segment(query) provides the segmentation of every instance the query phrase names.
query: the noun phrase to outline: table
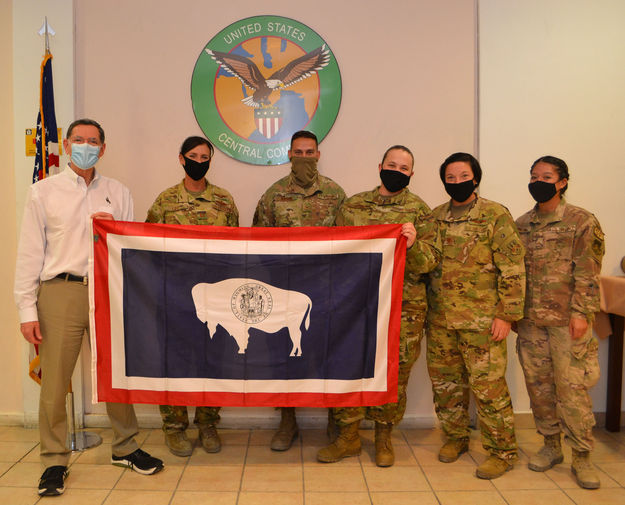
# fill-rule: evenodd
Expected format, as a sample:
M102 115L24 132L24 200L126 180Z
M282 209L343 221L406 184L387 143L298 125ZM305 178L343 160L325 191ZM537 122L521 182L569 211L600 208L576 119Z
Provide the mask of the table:
M623 345L625 324L625 276L600 276L601 311L597 316L594 329L600 338L605 338L609 335L609 347L607 381L606 424L606 430L613 432L620 431L623 360Z

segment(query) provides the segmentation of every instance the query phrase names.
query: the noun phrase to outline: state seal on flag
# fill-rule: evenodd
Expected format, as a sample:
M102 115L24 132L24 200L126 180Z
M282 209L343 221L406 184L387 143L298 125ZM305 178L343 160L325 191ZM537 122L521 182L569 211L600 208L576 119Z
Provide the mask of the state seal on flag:
M267 318L271 313L273 306L273 302L271 294L266 287L256 283L249 283L243 285L236 289L231 298L231 309L236 318L248 324L258 323Z
M193 110L199 125L208 138L224 153L238 160L257 165L274 165L288 162L288 152L291 135L296 131L306 129L314 132L320 141L327 135L335 121L340 107L342 93L340 71L335 57L328 45L314 30L295 20L278 16L256 16L237 21L222 30L208 42L199 55L192 75L191 94Z

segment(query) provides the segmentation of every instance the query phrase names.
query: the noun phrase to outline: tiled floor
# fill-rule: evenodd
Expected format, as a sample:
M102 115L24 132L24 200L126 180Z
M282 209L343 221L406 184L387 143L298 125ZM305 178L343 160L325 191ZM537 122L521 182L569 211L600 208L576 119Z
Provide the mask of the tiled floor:
M110 430L92 430L100 433L104 441L101 446L73 455L65 494L60 497L38 499L36 487L41 471L38 455L38 431L17 427L0 427L0 504L17 505L51 502L57 504L210 505L321 505L344 504L400 505L404 504L435 505L493 504L504 505L625 504L625 434L596 430L597 446L592 458L601 476L601 489L592 491L579 489L569 472L570 450L566 449L565 463L545 473L530 472L526 467L528 456L540 446L541 440L533 430L516 430L520 448L520 459L513 471L491 482L474 478L475 467L486 457L477 432L473 433L470 451L453 464L438 463L437 454L442 438L438 429L398 430L393 433L397 464L390 468L377 468L374 463L373 434L372 430L360 430L364 442L362 456L347 459L335 464L319 464L315 458L317 449L327 443L323 430L303 430L298 443L285 453L271 452L268 447L271 432L263 430L220 430L224 449L218 454L207 454L198 446L190 458L177 458L166 451L161 430L142 430L139 439L143 449L165 460L166 468L154 476L144 476L110 465ZM189 430L190 437L197 437L197 431Z

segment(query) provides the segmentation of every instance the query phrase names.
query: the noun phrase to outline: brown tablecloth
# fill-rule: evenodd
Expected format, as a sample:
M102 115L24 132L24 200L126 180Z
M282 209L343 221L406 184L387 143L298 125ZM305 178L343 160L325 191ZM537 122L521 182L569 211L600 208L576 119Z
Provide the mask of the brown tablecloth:
M600 338L606 338L612 334L612 329L608 314L615 314L625 316L625 276L600 276L600 306L601 310L597 315L594 325L595 331Z

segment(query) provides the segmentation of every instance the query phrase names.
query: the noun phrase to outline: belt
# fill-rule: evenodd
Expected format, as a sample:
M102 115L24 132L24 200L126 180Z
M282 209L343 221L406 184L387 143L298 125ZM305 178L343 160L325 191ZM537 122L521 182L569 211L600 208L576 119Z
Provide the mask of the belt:
M62 279L69 282L77 282L87 286L88 282L88 277L86 276L78 276L68 273L61 273L54 277L57 278Z

